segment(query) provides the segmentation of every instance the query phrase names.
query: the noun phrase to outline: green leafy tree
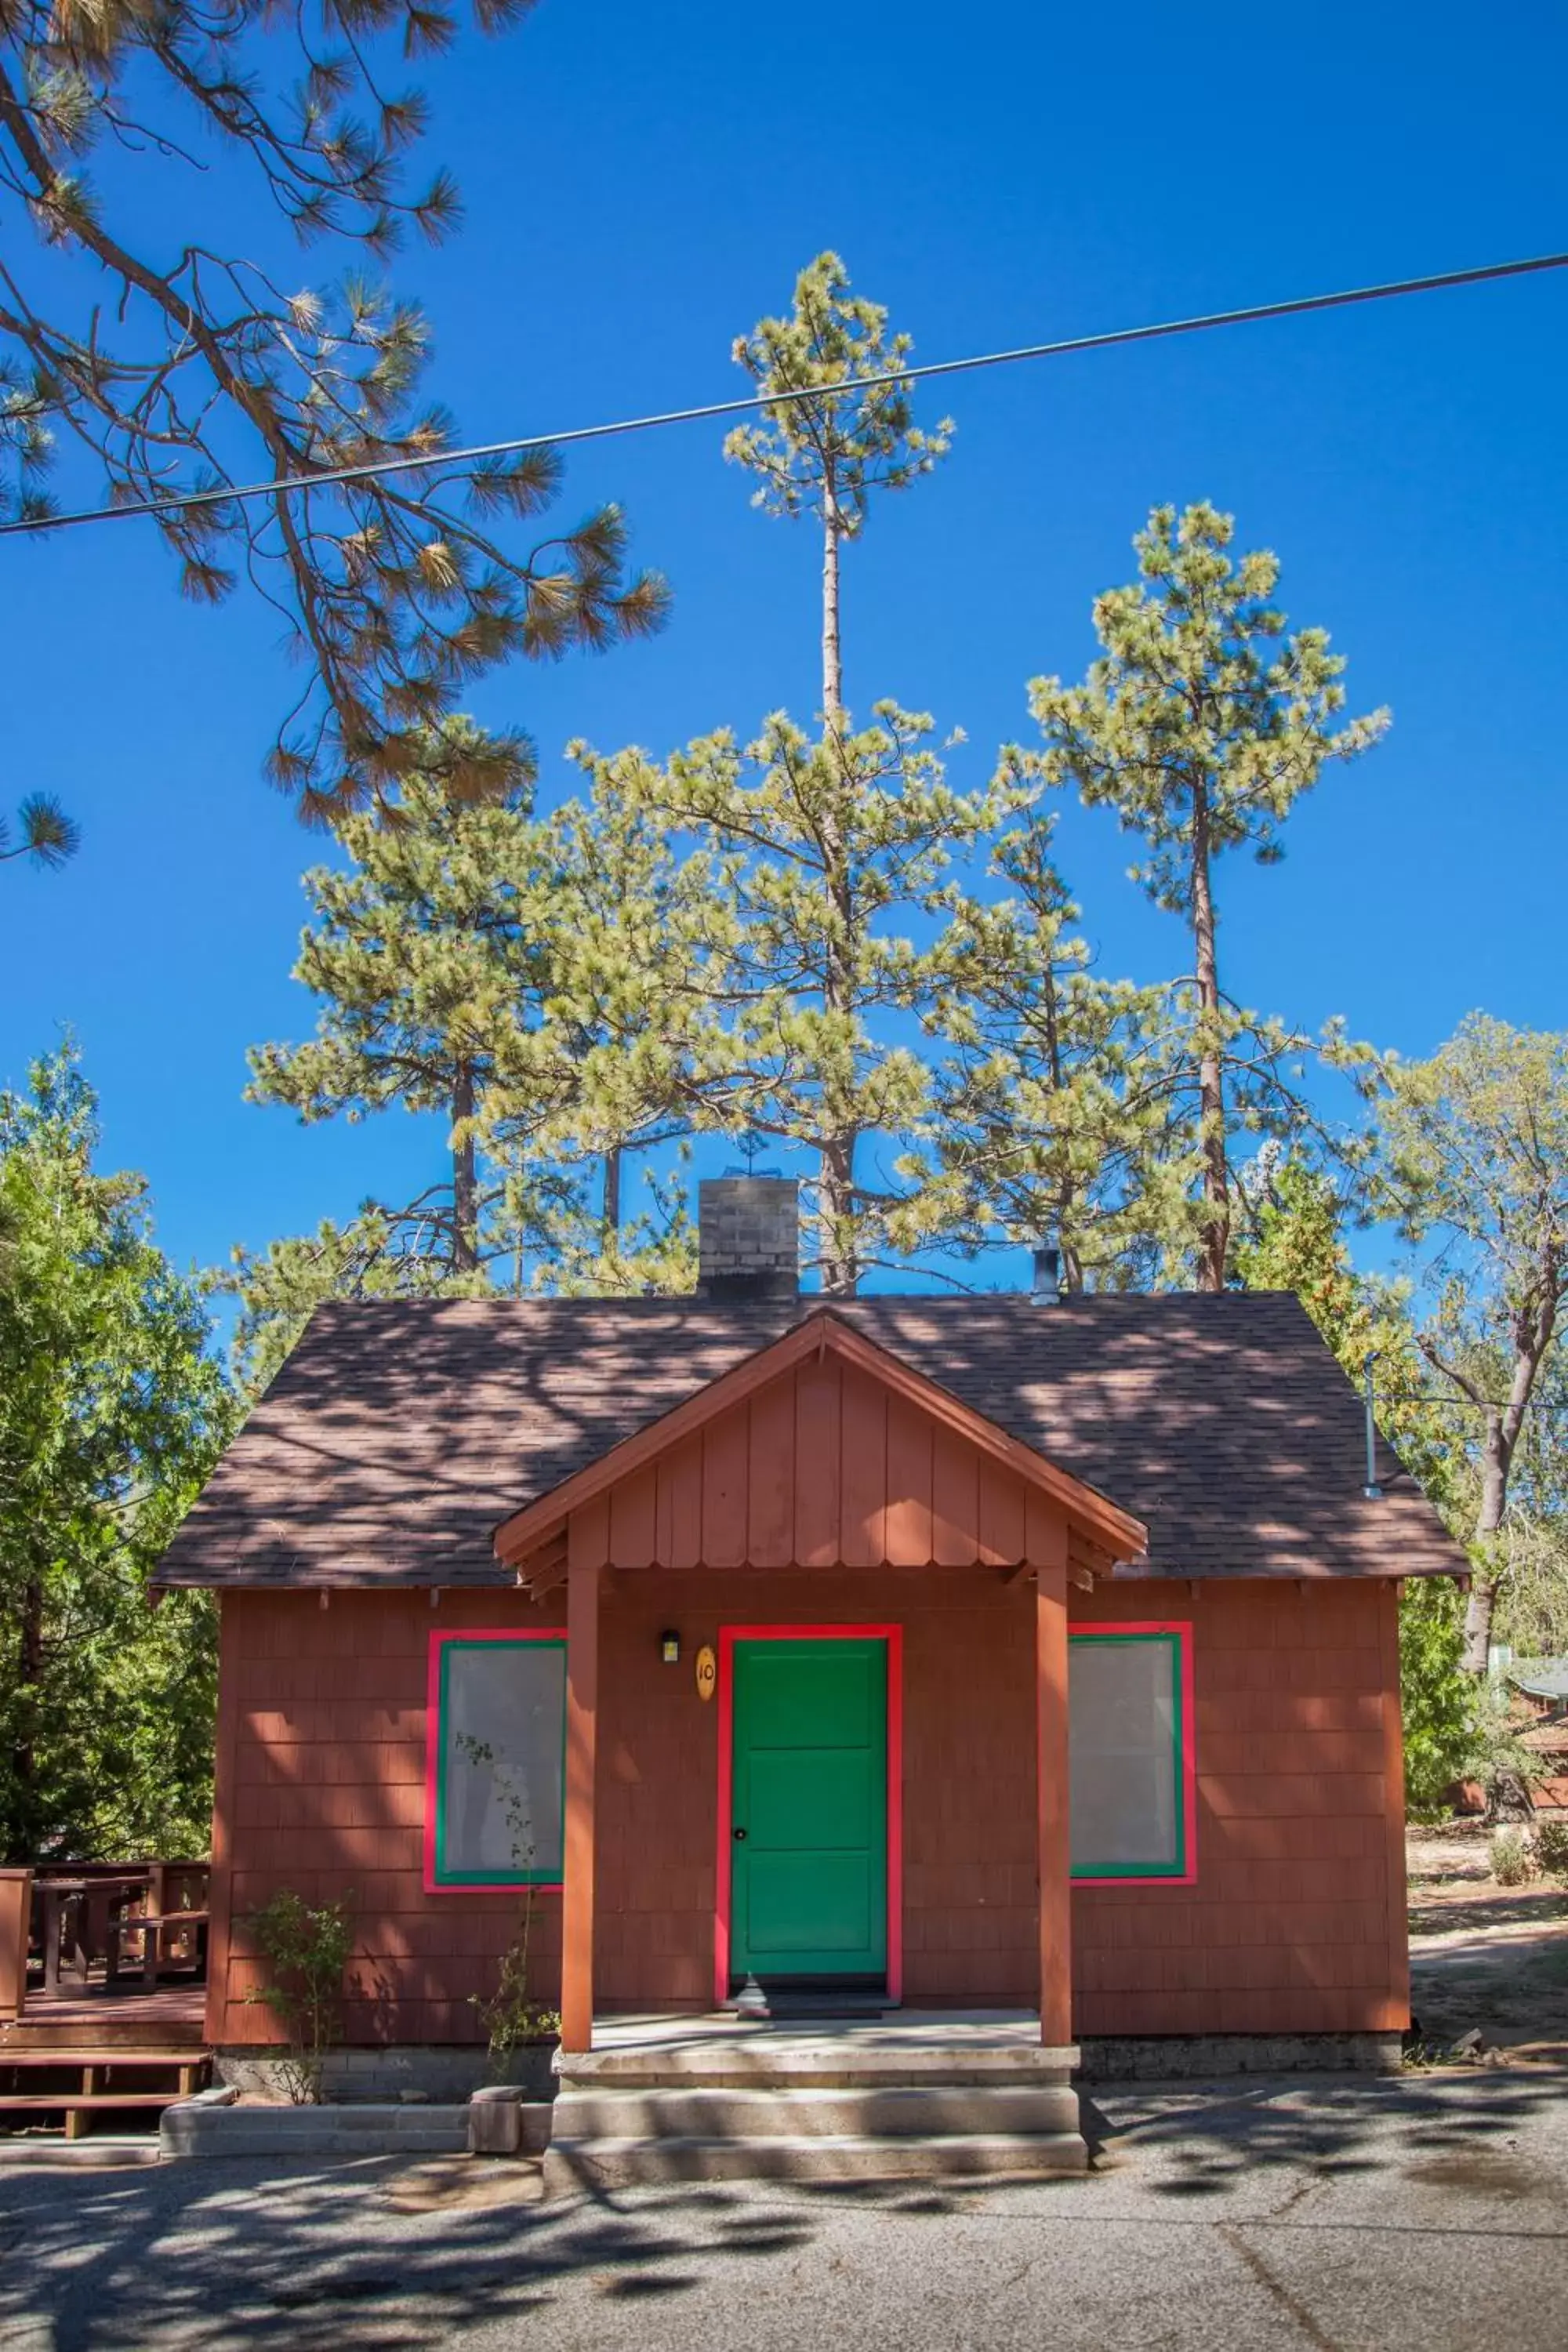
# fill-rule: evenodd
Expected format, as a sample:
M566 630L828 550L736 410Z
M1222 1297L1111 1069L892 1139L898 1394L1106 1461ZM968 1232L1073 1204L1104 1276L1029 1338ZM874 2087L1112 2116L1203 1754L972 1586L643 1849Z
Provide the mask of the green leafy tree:
M96 0L92 6L13 0L0 12L0 186L13 201L0 314L0 511L38 520L51 511L47 469L62 451L84 462L82 503L195 494L205 502L157 519L185 596L219 604L243 578L282 618L304 680L268 759L271 777L316 822L390 802L427 753L426 737L478 677L512 657L547 658L656 629L668 599L657 575L627 573L625 520L611 505L559 531L541 525L561 488L560 459L548 449L475 461L457 457L454 421L425 391L430 329L417 306L377 278L409 230L437 243L457 226L461 204L450 172L411 176L430 110L423 90L398 83L399 59L439 53L458 37L458 15L432 0L359 0L310 14L244 4L216 12L186 0ZM324 237L354 258L337 282L298 289L294 247ZM489 35L517 22L531 0L474 0L473 23ZM203 178L215 153L226 163L227 200L216 215ZM248 500L223 495L258 478L294 485ZM453 786L481 789L491 779L458 760ZM521 739L501 739L501 776L525 757ZM445 460L412 474L399 459Z
M1447 1580L1419 1579L1407 1584L1400 1606L1400 1662L1406 1811L1415 1820L1438 1821L1449 1811L1454 1784L1470 1775L1481 1761L1487 1733L1478 1706L1476 1681L1462 1670L1463 1610L1460 1596Z
M18 836L13 841L6 819L0 814L0 864L26 857L41 866L58 867L74 855L79 844L79 830L53 796L36 793L26 797L17 807Z
M210 1325L199 1290L174 1272L152 1240L144 1188L139 1177L98 1172L95 1101L68 1050L35 1066L29 1092L0 1091L0 1849L5 1860L205 1852L208 1833L216 1648L213 1612L206 1595L174 1593L149 1610L148 1577L234 1426L234 1400L210 1348Z
M1555 1457L1558 1433L1531 1429L1531 1416L1552 1400L1551 1383L1561 1372L1561 1321L1568 1297L1568 1035L1522 1031L1478 1012L1426 1062L1384 1065L1379 1105L1381 1174L1405 1234L1417 1245L1430 1245L1436 1310L1418 1336L1422 1351L1436 1374L1468 1406L1476 1502L1469 1538L1475 1569L1465 1626L1465 1664L1474 1674L1485 1673L1498 1596L1507 1581L1514 1481L1522 1455Z
M1232 557L1233 520L1205 505L1157 508L1136 540L1140 582L1100 596L1093 614L1102 653L1079 688L1045 677L1031 685L1031 706L1045 736L1047 773L1079 789L1086 803L1109 805L1146 852L1132 874L1157 906L1182 917L1191 934L1194 968L1172 988L1164 1051L1172 1144L1184 1132L1194 1198L1172 1238L1173 1255L1194 1255L1198 1288L1224 1288L1233 1219L1234 1134L1296 1136L1316 1124L1310 1106L1288 1072L1310 1040L1243 1010L1221 986L1215 867L1226 852L1248 846L1262 864L1282 856L1281 827L1298 796L1316 783L1327 761L1352 757L1376 740L1389 722L1384 711L1341 724L1343 664L1320 628L1291 633L1273 601L1279 566L1267 551Z
M1346 1372L1358 1385L1374 1366L1378 1423L1453 1530L1459 1533L1470 1505L1470 1481L1451 1414L1437 1392L1402 1289L1357 1274L1344 1235L1346 1202L1324 1171L1266 1148L1239 1185L1247 1229L1233 1249L1233 1269L1248 1289L1294 1291ZM1415 1819L1439 1818L1447 1810L1447 1791L1476 1767L1485 1740L1473 1680L1461 1670L1463 1602L1447 1578L1407 1580L1400 1606L1400 1655L1407 1808Z

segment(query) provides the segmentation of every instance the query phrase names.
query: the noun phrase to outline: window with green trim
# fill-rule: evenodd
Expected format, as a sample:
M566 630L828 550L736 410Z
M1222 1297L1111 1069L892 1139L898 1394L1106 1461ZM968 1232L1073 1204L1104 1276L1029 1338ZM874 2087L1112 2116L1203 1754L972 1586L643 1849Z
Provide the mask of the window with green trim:
M1187 1627L1163 1624L1074 1630L1069 1641L1069 1710L1071 1871L1079 1880L1190 1879L1193 1874L1193 1792Z
M426 1881L431 1887L494 1887L560 1885L563 1855L566 1647L563 1634L432 1634Z

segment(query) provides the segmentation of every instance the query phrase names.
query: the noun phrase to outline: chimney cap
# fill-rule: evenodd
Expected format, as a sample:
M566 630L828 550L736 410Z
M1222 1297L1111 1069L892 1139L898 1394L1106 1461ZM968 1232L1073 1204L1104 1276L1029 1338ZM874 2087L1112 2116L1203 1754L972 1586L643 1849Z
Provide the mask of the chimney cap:
M1060 1303L1060 1250L1054 1244L1042 1244L1036 1247L1033 1254L1033 1294L1041 1304L1050 1305Z

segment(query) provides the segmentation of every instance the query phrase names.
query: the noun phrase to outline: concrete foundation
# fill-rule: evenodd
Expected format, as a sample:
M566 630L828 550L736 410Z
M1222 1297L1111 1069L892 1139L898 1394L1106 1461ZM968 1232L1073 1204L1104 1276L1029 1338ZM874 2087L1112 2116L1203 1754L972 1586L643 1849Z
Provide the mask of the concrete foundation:
M483 2047L392 2045L384 2048L338 2050L327 2056L323 2080L324 2099L334 2105L397 2102L405 2093L416 2093L426 2101L453 2103L467 2101L477 2088L496 2082L497 2068ZM276 2048L227 2046L214 2052L214 2078L248 2095L285 2101L289 2095ZM510 2061L509 2081L533 2101L554 2096L553 2042L539 2042L518 2051Z
M1387 2074L1400 2072L1403 2046L1398 2033L1307 2033L1289 2035L1217 2034L1185 2036L1089 2037L1082 2042L1079 2079L1088 2082L1215 2078L1245 2074L1346 2072Z
M163 2159L221 2157L270 2158L285 2165L301 2159L345 2161L373 2157L463 2154L468 2150L468 2108L467 2104L321 2106L209 2105L194 2101L166 2107L160 2122L160 2147Z

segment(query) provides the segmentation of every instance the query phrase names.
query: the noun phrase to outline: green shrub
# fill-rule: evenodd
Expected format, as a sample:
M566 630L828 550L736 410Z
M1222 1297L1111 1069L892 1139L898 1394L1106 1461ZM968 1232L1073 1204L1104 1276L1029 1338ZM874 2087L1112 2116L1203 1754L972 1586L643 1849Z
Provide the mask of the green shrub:
M1462 1603L1446 1579L1412 1580L1399 1606L1400 1656L1406 1808L1412 1821L1434 1822L1447 1815L1451 1785L1468 1777L1475 1764L1479 1744L1477 1681L1459 1667L1463 1644Z
M1517 1827L1508 1826L1495 1831L1489 1842L1489 1854L1492 1875L1499 1885L1511 1886L1525 1884L1535 1873L1535 1857L1531 1843L1525 1832Z
M290 2100L297 2105L321 2103L325 2057L339 2034L344 1972L353 1948L352 1895L312 1907L292 1890L280 1890L263 1906L239 1922L271 1972L270 1980L246 1997L268 2007L288 2035L289 2054L280 2066Z
M1553 1876L1568 1876L1568 1821L1552 1820L1539 1822L1536 1829L1535 1850L1537 1862L1543 1872Z

